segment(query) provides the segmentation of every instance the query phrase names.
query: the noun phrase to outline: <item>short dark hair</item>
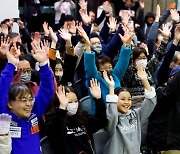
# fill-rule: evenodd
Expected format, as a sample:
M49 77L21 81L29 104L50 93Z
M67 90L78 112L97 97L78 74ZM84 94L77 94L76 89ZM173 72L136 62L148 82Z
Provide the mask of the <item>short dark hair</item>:
M136 47L132 50L133 56L133 61L134 61L138 58L141 53L144 53L147 58L147 52L144 48L140 47Z
M17 95L19 98L23 98L21 97L28 95L26 94L30 94L32 97L32 92L30 90L24 83L20 82L14 82L16 83L12 83L10 87L9 94L9 101L13 101L16 100Z
M65 18L65 22L68 21L73 21L74 19L75 18L71 15L66 15Z
M101 55L97 58L96 63L97 68L99 71L100 65L106 64L104 63L109 63L113 65L112 59L107 56L103 55Z

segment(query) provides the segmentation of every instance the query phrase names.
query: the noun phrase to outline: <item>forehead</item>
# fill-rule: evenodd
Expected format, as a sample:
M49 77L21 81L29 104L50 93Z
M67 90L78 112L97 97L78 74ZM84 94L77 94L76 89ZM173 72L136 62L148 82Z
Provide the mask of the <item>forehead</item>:
M119 96L119 98L125 97L129 97L127 98L131 97L130 93L127 91L123 91L121 92L120 92L118 96Z
M59 62L58 64L56 64L55 68L62 68L62 66Z
M69 100L69 102L72 102L77 101L77 97L75 93L74 92L70 92L66 94L66 95Z
M100 64L100 67L105 67L112 66L112 64L108 62L107 62L103 64Z
M26 60L22 60L24 61L19 61L18 68L30 68L30 63Z
M90 10L89 15L94 16L95 16L95 13L91 11Z
M100 38L94 37L90 39L90 42L99 42L101 40L99 39Z

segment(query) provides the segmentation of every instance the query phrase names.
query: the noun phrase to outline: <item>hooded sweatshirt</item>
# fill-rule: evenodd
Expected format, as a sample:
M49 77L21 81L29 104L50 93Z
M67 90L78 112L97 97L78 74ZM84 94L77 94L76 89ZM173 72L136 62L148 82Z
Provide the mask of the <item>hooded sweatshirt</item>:
M125 114L120 113L117 108L118 96L116 95L107 95L106 100L108 104L107 103L107 108L106 113L108 120L108 125L107 130L111 136L109 140L105 145L104 154L139 154L140 152L141 136L141 126L145 124L148 120L148 118L152 112L156 104L156 95L155 90L152 86L152 91L149 91L145 90L145 98L141 108L130 110Z

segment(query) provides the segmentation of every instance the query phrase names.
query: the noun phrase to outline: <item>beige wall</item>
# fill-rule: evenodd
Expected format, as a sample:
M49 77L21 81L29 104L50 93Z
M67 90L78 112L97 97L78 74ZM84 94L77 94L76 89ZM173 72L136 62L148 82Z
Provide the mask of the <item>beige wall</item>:
M155 14L157 2L159 2L161 8L161 12L163 12L167 9L169 8L170 3L174 1L175 0L144 0L145 4L145 12L153 11ZM152 8L152 2L154 4Z

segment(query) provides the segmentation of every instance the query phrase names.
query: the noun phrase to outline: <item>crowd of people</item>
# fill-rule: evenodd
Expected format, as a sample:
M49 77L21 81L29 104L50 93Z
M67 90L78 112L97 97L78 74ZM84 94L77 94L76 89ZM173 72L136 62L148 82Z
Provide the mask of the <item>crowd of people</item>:
M0 154L96 154L180 154L180 109L179 105L180 101L180 14L172 5L169 9L162 13L159 5L156 6L156 13L149 12L144 16L144 11L145 5L143 0L136 1L130 0L123 0L120 6L115 6L115 2L104 1L98 8L97 13L93 10L88 10L88 2L84 0L79 0L77 7L72 0L59 0L54 5L55 16L54 25L50 26L46 20L42 25L43 32L38 31L30 33L28 28L33 22L27 23L28 27L22 20L6 19L1 22L0 45L0 139ZM80 17L76 21L71 12L72 10L79 8ZM15 22L18 24L19 32L15 32L13 27ZM166 21L170 16L170 21Z

